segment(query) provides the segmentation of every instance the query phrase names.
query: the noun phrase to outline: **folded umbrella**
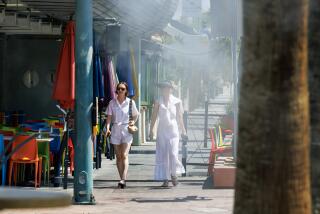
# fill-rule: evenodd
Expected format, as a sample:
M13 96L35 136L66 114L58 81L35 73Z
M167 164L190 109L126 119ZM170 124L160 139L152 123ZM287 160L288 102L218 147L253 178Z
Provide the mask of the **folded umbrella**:
M102 80L102 72L101 61L100 56L96 53L94 57L94 62L93 79L93 96L94 98L97 97L100 99L104 97L104 92L103 87L104 89L104 84Z
M65 30L64 37L62 45L60 52L59 61L56 71L56 78L54 83L53 92L53 99L58 101L61 107L65 109L74 109L75 95L75 25L74 21L70 21L67 25Z
M110 58L109 56L105 58L104 71L104 84L105 88L104 89L105 97L105 101L106 105L114 98L116 97L115 93L115 89L116 85L114 77L113 65L112 63L111 56Z
M126 82L128 85L128 95L129 97L133 97L135 94L132 78L130 56L128 52L124 52L118 55L117 61L116 72L120 83L121 82Z
M134 52L133 48L130 48L130 55L131 71L132 78L134 90L135 94L134 92L134 99L138 98L139 96L139 89L137 75L135 61Z
M60 52L59 61L56 72L56 77L53 90L53 99L58 101L58 102L63 109L67 110L68 114L66 117L67 124L66 125L67 129L66 134L68 140L69 133L69 129L68 120L70 112L74 109L75 101L75 21L69 21L66 26L64 37L62 45ZM57 160L55 166L56 170L60 168L61 154L65 149L65 159L64 164L65 168L68 168L68 147L66 141L62 141L60 148L60 155L58 155ZM67 176L68 170L65 170L63 182L64 188L67 188ZM61 171L57 170L55 172L55 178L59 177Z

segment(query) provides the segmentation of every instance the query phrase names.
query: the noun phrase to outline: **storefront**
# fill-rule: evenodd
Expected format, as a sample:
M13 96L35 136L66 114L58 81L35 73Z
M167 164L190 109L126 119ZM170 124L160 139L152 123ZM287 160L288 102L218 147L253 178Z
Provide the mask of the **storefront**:
M93 97L93 88L92 73L94 46L94 39L102 38L106 31L106 26L115 23L120 25L120 34L114 39L119 41L119 50L111 54L116 69L119 53L130 52L134 57L137 83L136 90L140 95L135 98L140 110L144 111L141 107L146 106L150 108L155 93L154 86L151 82L159 74L158 70L159 64L155 58L146 60L142 53L143 52L142 39L148 40L151 34L164 28L171 18L177 6L177 2L173 0L163 1L150 1L140 0L130 4L113 0L77 1L36 1L30 0L22 1L8 1L0 6L1 15L0 24L1 28L0 43L1 50L0 67L0 111L6 116L6 112L21 111L29 119L40 119L62 113L55 107L56 103L52 98L52 93L58 61L60 48L63 41L61 33L70 19L74 19L77 26L75 30L75 70L76 74L75 85L76 94L75 99L76 142L74 142L75 151L75 201L86 203L92 203L92 180L90 167L92 160L91 144L92 124L91 112ZM138 126L144 126L135 140L138 145L145 134L147 116Z

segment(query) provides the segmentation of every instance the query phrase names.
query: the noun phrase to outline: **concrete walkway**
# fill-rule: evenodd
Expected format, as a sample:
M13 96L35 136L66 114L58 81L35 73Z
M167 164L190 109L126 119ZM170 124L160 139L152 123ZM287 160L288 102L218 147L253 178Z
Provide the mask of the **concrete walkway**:
M7 210L0 212L14 214L18 213L29 214L51 214L94 213L105 213L120 214L124 213L137 214L169 214L173 213L178 214L204 213L219 214L232 214L233 198L234 191L230 189L225 190L221 189L202 189L204 182L207 178L207 163L210 151L210 142L208 142L208 148L203 148L203 118L192 119L189 132L188 130L189 139L195 141L188 144L188 156L187 177L180 177L180 185L176 187L160 188L161 183L153 181L153 174L155 158L155 143L150 142L140 146L133 146L129 157L130 163L127 185L127 189L117 189L118 173L116 168L115 161L111 161L104 158L102 164L102 168L98 170L94 170L93 176L94 182L94 194L97 204L94 206L89 206L73 205L65 208L53 209L15 210ZM208 108L210 113L225 113L225 107L220 105L212 105ZM220 102L225 103L230 101L230 95L224 94L219 96L211 102ZM71 182L67 191L60 188L40 188L44 190L57 191L66 191L73 195L72 184ZM214 124L216 120L210 119L209 124ZM203 112L203 109L199 109L194 112Z
M162 188L159 187L161 183L153 181L154 156L154 142L143 146L133 147L130 156L129 179L127 183L127 189L117 189L118 175L114 160L103 159L102 168L98 170L94 170L94 195L97 203L95 206L73 205L68 207L55 209L12 210L5 210L0 213L13 213L35 214L80 213L108 213L119 214L123 213L138 214L168 214L173 213L177 214L181 213L186 214L193 213L232 214L233 194L233 190L211 189L202 190L202 186L206 177L206 167L188 167L188 176L180 179L180 185L176 187ZM48 188L52 191L65 191L73 193L71 183L70 187L67 191L60 188ZM42 190L49 190L45 186ZM194 174L193 170L199 172Z

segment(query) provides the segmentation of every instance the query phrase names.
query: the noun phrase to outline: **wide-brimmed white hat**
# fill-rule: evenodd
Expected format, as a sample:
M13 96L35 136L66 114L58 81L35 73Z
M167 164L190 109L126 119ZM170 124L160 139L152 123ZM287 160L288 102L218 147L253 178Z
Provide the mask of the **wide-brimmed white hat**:
M175 87L173 83L169 81L163 81L159 83L158 82L158 87L161 88L168 88L175 89Z

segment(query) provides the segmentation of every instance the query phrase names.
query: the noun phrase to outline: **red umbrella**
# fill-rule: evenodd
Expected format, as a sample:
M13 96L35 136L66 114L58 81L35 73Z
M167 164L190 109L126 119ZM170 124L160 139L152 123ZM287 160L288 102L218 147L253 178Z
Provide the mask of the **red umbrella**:
M53 99L58 101L61 107L65 109L74 109L75 93L75 25L74 21L70 21L67 25L65 30L63 43L60 52L59 63L56 72L56 77L54 87L53 95Z

